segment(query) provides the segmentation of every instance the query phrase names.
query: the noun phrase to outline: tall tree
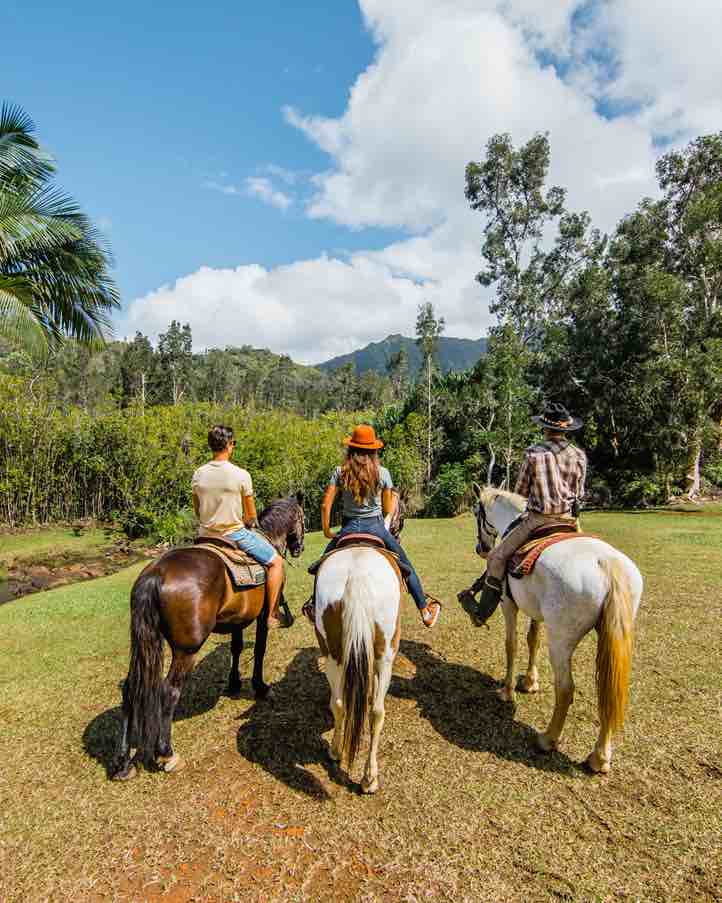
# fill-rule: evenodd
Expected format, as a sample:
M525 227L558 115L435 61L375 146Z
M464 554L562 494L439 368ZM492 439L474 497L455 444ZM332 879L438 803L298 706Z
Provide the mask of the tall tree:
M186 323L182 328L180 323L173 319L166 333L159 335L158 350L155 361L156 365L155 386L157 394L162 403L177 405L183 399L190 400L192 385L193 370L192 335L190 325Z
M432 461L432 379L435 366L435 357L438 346L438 340L445 328L445 321L443 317L436 319L433 306L429 301L418 306L416 325L416 343L423 355L426 387L427 441L427 482L431 481Z
M121 355L120 366L120 372L122 388L122 406L126 407L133 401L138 402L142 409L149 400L149 390L150 380L154 367L154 351L148 338L138 331L132 342L126 344Z
M587 213L570 213L565 210L565 190L557 186L545 189L550 159L550 146L546 135L538 134L516 150L508 134L496 134L489 139L482 162L470 162L466 168L466 197L472 208L487 216L481 253L486 265L476 277L483 286L496 285L496 296L489 309L503 322L511 322L518 336L527 344L539 345L546 321L563 311L564 291L570 279L593 257L601 252L605 242L597 231L589 233L590 220ZM556 224L556 236L552 246L548 248L546 239L552 225Z
M55 168L52 160L39 146L32 121L19 107L5 104L0 108L0 335L38 347L59 342L66 335L85 342L102 340L110 327L110 313L119 306L119 296L109 271L109 257L90 221L74 202L51 183Z
M409 385L409 359L408 354L405 348L401 346L398 351L391 354L388 359L386 365L386 372L390 380L391 384L394 401L399 402L403 400L408 393Z

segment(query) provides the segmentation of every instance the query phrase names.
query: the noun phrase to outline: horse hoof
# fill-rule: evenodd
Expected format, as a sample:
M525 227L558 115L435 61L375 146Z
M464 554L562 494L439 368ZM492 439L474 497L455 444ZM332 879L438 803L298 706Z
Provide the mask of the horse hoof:
M507 687L503 687L499 689L498 688L497 693L498 697L505 703L513 703L514 699L514 691Z
M538 748L542 751L548 753L557 750L557 742L548 738L546 734L538 732L536 735L536 743Z
M130 765L117 771L111 776L111 780L116 781L127 781L132 779L137 776L137 770L135 765Z
M170 758L160 758L159 761L164 772L168 773L178 771L184 767L185 763L183 759L179 755L174 753Z
M586 760L586 765L591 772L595 774L608 774L610 770L610 765L609 761L603 760L598 756L596 752L592 752Z
M530 680L526 676L522 676L517 683L516 690L526 694L533 694L539 692L539 682Z
M365 778L362 782L361 787L363 794L373 794L377 792L379 788L379 783L378 778L374 778L374 779L368 782Z
M264 683L259 685L253 685L254 692L257 699L262 700L272 699L272 694L270 685Z
M226 690L226 695L231 698L236 699L241 698L242 689L241 684L237 686L228 686Z

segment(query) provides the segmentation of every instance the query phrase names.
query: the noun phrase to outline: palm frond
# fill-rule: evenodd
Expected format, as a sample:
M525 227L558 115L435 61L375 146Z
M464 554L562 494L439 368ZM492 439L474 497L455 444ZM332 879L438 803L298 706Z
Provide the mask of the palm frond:
M5 102L0 109L0 180L8 180L20 176L40 182L47 180L54 171L52 157L41 149L33 134L35 127L31 118L21 107Z

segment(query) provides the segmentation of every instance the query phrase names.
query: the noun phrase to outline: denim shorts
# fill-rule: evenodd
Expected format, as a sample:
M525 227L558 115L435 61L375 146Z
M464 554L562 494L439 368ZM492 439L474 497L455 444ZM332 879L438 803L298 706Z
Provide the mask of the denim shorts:
M251 530L245 528L241 528L231 533L225 534L224 538L235 541L241 549L257 561L264 566L268 566L274 559L278 553L272 545L261 535Z

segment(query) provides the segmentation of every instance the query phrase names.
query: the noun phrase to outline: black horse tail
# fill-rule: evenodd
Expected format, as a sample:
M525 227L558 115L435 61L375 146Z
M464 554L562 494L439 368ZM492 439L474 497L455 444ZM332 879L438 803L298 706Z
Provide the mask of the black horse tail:
M131 745L136 745L146 761L154 760L161 729L161 698L160 689L162 680L163 652L163 639L160 629L159 594L162 578L157 572L138 577L131 594L131 655L126 690L126 698L130 708L130 731Z

